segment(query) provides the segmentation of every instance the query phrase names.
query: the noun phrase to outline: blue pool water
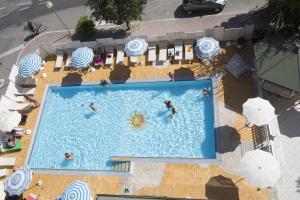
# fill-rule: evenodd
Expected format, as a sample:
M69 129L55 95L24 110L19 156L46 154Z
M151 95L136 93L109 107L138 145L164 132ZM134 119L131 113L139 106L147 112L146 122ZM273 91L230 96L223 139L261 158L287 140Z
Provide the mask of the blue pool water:
M203 96L201 89L211 87L211 80L203 80L199 81L189 81L149 83L115 84L107 88L98 85L86 86L49 87L41 117L29 161L30 168L48 169L50 168L63 169L109 170L111 166L108 158L112 156L159 157L211 158L215 158L215 142L213 122L213 103L212 96ZM129 120L133 113L142 113L146 118L146 122L143 128L137 129L133 128ZM170 99L177 111L172 120L168 118L170 112L163 102ZM64 152L73 152L73 161L64 161ZM88 105L94 101L97 107L97 112L92 111Z

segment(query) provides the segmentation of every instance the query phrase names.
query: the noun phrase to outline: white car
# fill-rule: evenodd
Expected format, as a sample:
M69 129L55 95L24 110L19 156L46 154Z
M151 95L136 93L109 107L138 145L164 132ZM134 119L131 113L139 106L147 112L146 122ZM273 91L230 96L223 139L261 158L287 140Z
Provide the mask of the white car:
M198 10L211 11L211 10L217 13L221 11L224 7L226 3L226 0L183 0L182 6L185 11L189 14L191 14L193 10L194 11Z

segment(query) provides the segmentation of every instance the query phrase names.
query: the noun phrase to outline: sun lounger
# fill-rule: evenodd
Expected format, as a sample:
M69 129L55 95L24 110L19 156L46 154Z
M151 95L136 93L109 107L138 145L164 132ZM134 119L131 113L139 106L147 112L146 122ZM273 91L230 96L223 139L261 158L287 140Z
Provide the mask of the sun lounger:
M56 51L56 58L55 69L60 69L62 67L63 57L63 50L59 49Z
M67 52L67 58L66 62L65 67L71 67L71 59L73 50L72 49L68 49Z
M236 78L238 79L244 74L248 71L250 70L250 68L248 64L237 54L235 54L226 65L225 68L228 71Z
M8 171L5 167L5 169L0 169L0 177L6 177L8 175Z
M24 96L19 96L15 94L14 93L14 92L8 89L7 90L5 94L5 96L12 100L12 101L19 102L25 102L25 100Z
M175 48L174 59L177 60L182 60L183 48L183 41L179 40L179 41L174 42Z
M6 146L2 147L1 150L2 153L9 153L18 151L22 150L23 146L23 141L19 140L20 141L17 141L15 146L14 147Z
M37 83L37 79L30 77L23 77L18 74L18 67L15 65L13 65L11 71L11 72L9 76L9 80L19 85L24 86L35 86Z
M10 81L8 85L7 90L13 91L12 92L13 94L18 95L33 95L35 91L35 88L24 88L18 85L11 81Z
M160 44L159 45L159 61L166 61L167 59L167 44L166 43L162 43Z
M113 64L113 47L107 47L106 50L106 55L105 64L108 64L109 65Z
M193 45L189 44L185 45L185 60L193 60L194 56L193 51Z
M153 47L148 47L148 61L151 62L155 62L156 60L156 46L151 46Z
M280 164L282 166L286 165L285 159L284 157L282 143L279 141L270 141L270 145L272 150L273 157L274 156Z
M272 135L274 137L279 136L281 134L280 131L278 123L278 119L276 118L272 120L268 125L270 133L270 135Z
M122 46L118 46L120 47L117 47L117 53L116 60L116 64L123 64L124 56L124 52Z
M17 103L11 100L5 96L2 95L0 102L2 105L6 106L9 110L20 111L30 111L32 107L33 106L29 103Z
M284 87L278 85L265 80L265 82L264 80L261 87L266 90L275 94L277 94L285 98L289 99L293 97L294 95L295 97L295 93L294 91Z
M16 158L10 158L0 157L0 167L9 167L14 166L16 162Z

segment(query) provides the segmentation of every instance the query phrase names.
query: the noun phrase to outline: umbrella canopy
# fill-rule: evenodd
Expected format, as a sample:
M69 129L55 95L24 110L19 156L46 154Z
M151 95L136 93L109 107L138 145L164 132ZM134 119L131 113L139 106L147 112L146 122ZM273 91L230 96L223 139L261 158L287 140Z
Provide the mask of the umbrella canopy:
M84 68L89 66L93 61L94 55L93 50L87 47L82 47L77 49L72 53L71 62L72 66L78 68Z
M5 200L6 194L4 191L4 185L3 181L0 181L0 200Z
M125 46L125 51L128 56L131 56L136 57L142 55L147 51L148 45L148 44L144 39L136 38L136 39L129 41Z
M255 97L257 98L251 98L246 101L243 105L243 114L247 119L248 123L257 125L258 126L264 125L267 124L277 117L275 114L275 110L273 106L270 103L270 102L259 97Z
M26 165L21 168L15 171L11 177L4 182L5 191L11 196L17 195L18 196L22 194L28 187L32 179L32 172L28 165Z
M41 58L38 54L34 53L33 53L25 56L21 59L18 65L19 68L18 73L23 76L31 76L38 72L43 63Z
M280 177L280 167L278 162L273 155L267 152L257 149L258 150L248 151L241 160L240 163L240 170L241 174L245 177L248 182L253 184L260 188L265 187L272 187Z
M65 191L64 192L62 196L62 200L92 200L91 192L87 184L78 180L77 181L69 185Z
M8 111L1 110L0 113L0 131L5 132L9 132L14 128L18 126L21 121L21 114L16 111Z
M196 53L200 58L205 59L210 59L216 55L220 49L219 42L213 38L209 37L204 37L198 40L197 41L196 47L195 49Z

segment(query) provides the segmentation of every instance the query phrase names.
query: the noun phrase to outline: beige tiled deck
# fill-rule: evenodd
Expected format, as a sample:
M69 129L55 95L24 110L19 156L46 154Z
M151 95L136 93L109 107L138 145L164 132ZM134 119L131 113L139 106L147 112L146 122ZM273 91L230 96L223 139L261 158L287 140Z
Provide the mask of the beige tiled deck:
M222 55L211 64L215 67L202 66L200 63L188 64L174 65L163 68L148 66L126 67L128 66L115 66L110 69L97 68L95 72L81 72L64 70L64 66L60 71L54 71L55 60L55 56L49 56L46 60L45 68L37 76L39 79L36 91L35 98L40 101L44 93L45 85L51 83L89 82L98 82L102 79L113 80L141 79L167 77L168 71L175 71L175 78L180 77L190 77L198 75L206 75L220 70L225 74L219 82L219 99L224 102L226 107L236 113L235 127L241 140L251 140L251 135L250 130L244 127L245 120L241 114L242 110L241 107L243 102L248 98L254 96L253 83L249 74L240 80L237 80L223 70L223 63L226 63L230 57L236 50L232 49L227 49L225 55ZM160 184L156 186L148 186L140 188L136 193L142 195L150 195L180 197L206 198L225 199L268 199L268 192L264 189L257 192L255 187L247 184L238 176L231 175L227 173L219 167L214 165L206 167L202 167L196 164L168 164L164 166L162 178ZM43 189L34 186L25 193L25 197L30 192L39 194L43 200L53 199L58 195L62 193L68 184L77 179L83 180L89 184L94 194L123 194L122 187L122 177L78 176L56 175L42 175L34 174L32 184L41 179L44 183ZM4 155L6 157L17 157L17 163L16 168L23 165L31 138L30 134L23 137L24 143L24 149L20 152ZM39 110L39 107L30 112L25 128L35 129L34 128ZM247 50L239 50L239 53L247 57ZM47 73L47 78L40 78L41 73ZM133 176L138 178L139 174L133 172ZM221 175L233 181L226 180L218 175ZM213 187L221 183L225 183L220 187Z

